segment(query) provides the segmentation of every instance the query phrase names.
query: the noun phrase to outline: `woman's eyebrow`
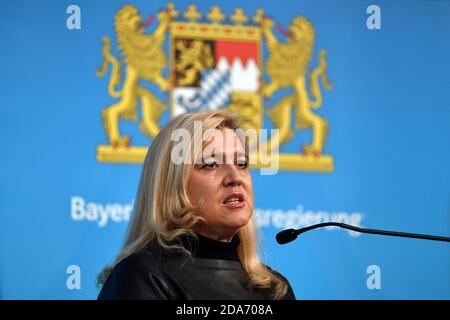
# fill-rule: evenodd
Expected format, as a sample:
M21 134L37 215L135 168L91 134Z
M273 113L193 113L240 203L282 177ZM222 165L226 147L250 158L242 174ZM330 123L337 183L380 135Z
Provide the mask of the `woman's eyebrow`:
M219 159L223 160L226 153L221 152L217 153L214 152L209 155L205 157L202 158L205 160ZM233 159L240 159L245 158L247 161L248 157L248 154L242 151L235 151L233 155Z

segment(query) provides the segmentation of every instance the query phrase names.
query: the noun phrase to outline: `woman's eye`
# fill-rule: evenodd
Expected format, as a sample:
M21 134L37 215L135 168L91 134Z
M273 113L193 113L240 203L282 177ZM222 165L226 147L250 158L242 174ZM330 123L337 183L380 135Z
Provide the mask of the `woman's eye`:
M237 167L243 169L249 168L248 167L248 163L247 161L243 161L241 162L237 162Z
M215 162L209 162L211 163L207 163L203 165L203 168L210 169L214 169L217 165L217 163Z

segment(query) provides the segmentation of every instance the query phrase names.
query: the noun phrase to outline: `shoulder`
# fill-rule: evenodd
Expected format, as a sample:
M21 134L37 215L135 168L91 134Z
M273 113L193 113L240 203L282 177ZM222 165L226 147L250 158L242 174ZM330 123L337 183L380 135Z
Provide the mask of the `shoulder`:
M153 263L155 259L152 255L148 250L141 250L130 255L125 258L118 263L116 265L113 270L111 275L115 273L122 273L133 274L149 271L149 267L155 264Z
M97 299L143 299L150 298L154 293L152 292L155 288L154 284L159 282L158 280L160 277L161 263L147 250L143 250L132 254L116 264L103 286Z
M288 286L287 290L285 294L281 300L296 300L295 294L288 279L282 274L279 272L266 265L265 265L271 272L283 280Z

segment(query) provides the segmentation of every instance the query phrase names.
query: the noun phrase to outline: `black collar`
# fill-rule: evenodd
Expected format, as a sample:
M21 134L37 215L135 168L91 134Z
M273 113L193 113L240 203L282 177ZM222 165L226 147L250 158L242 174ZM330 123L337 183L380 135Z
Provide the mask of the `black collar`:
M223 242L211 239L207 237L197 234L198 244L194 243L192 253L193 256L197 258L212 259L226 260L230 260L239 261L237 249L240 243L239 235L235 235L230 242Z
M197 234L196 234L198 241L191 236L187 235L183 235L169 244L174 245L181 245L190 252L193 258L235 261L240 262L237 249L240 243L239 235L235 235L230 242L222 242ZM155 241L148 245L148 250L152 251L154 255L161 257L164 256L177 257L180 252L169 252L161 248L156 241Z

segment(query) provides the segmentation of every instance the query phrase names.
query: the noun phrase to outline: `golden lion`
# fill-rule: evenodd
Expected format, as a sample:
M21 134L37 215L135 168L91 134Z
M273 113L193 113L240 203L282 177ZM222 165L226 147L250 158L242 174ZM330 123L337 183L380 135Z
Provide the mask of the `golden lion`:
M214 60L211 47L207 44L199 40L177 40L175 43L178 54L179 52L179 57L176 62L175 69L179 75L177 86L178 85L183 86L189 86L194 84L202 70L206 68L211 68L214 64Z
M310 101L306 85L306 77L313 52L314 37L314 29L310 22L304 17L296 17L290 25L287 43L280 43L272 31L274 21L266 17L261 21L261 27L266 40L270 55L266 64L266 70L271 78L271 82L263 86L263 96L270 97L279 89L290 87L294 88L294 93L281 99L268 113L275 125L279 130L278 136L280 145L292 138L291 117L291 109L295 105L296 117L295 128L313 128L313 139L312 144L303 146L304 155L313 154L319 156L322 152L326 138L328 126L327 121L312 112L310 108L319 108L322 103L322 97L318 81L320 75L323 85L329 91L332 86L329 82L326 75L326 51L320 50L319 54L319 66L310 73L310 89L316 101Z
M161 75L166 65L166 58L162 48L171 18L169 10L158 12L159 25L151 35L144 34L144 29L142 25L142 18L134 6L129 4L122 7L115 16L115 27L118 45L126 65L125 78L121 90L115 90L121 79L120 61L110 53L111 41L107 36L102 37L103 47L102 51L104 58L101 68L97 72L97 76L101 77L105 76L109 64L113 65L108 86L108 93L113 97L121 97L120 101L102 110L102 115L108 139L113 146L128 146L131 140L130 136L121 136L119 132L119 118L137 121L137 104L139 100L142 107L142 120L139 127L142 132L151 137L155 137L160 129L157 122L166 106L150 91L138 83L139 79L144 79L157 85L161 90L165 91L169 89L169 81Z

